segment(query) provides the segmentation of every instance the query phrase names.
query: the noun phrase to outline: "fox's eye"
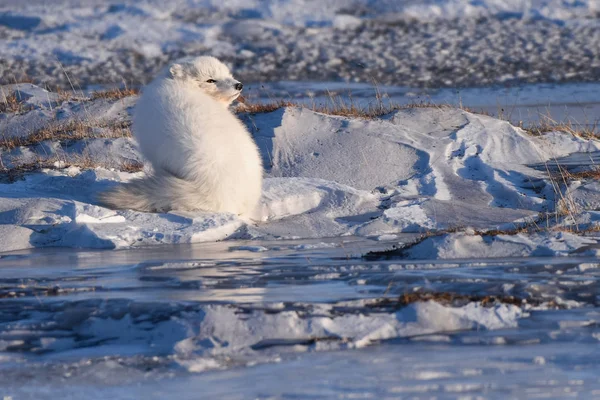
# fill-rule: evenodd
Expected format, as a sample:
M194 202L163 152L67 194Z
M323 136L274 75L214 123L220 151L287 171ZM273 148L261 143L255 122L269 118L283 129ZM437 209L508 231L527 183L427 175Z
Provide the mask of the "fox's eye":
M209 79L205 82L208 83L216 83L216 80L212 79Z

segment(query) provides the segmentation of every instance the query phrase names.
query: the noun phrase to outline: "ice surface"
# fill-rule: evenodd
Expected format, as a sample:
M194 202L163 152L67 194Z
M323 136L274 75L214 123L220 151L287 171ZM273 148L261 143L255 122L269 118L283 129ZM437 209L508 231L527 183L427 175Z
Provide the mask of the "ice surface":
M600 268L596 258L508 258L419 261L402 259L368 261L353 252L379 246L374 242L352 237L331 239L329 243L305 241L261 241L261 252L254 252L259 242L226 242L105 252L47 251L0 257L0 388L2 395L17 398L88 398L164 398L168 392L182 398L214 398L233 399L254 396L313 398L352 396L416 395L454 398L457 394L498 398L532 392L555 399L566 391L590 398L598 389L598 324L600 317L596 307ZM405 295L442 292L438 299L404 303ZM454 302L442 293L456 294Z

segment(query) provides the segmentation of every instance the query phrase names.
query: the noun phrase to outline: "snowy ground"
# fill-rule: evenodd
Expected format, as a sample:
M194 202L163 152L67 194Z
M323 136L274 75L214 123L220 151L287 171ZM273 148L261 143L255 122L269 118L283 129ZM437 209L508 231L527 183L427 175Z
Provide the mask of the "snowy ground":
M595 128L600 109L598 83L553 84L599 78L599 2L550 0L308 1L141 1L57 0L0 1L0 73L2 84L27 74L35 83L77 88L77 94L48 92L32 84L0 86L0 397L7 399L165 399L487 398L595 398L600 396L599 325L600 186L597 182L600 141L551 128L539 135L523 129L550 117L579 131ZM243 92L249 101L289 100L301 104L263 113L238 112L260 147L267 172L260 220L249 224L232 215L185 212L154 214L104 209L94 200L98 191L143 174L142 160L128 129L137 95L93 96L92 90L125 81L137 87L172 57L209 52L225 59L246 84ZM334 115L342 106L338 98L373 111L393 104L434 103L428 106L392 109L370 118ZM537 84L511 86L515 80Z
M596 182L554 176L561 158L575 153L592 153L600 150L597 140L580 138L563 132L549 132L537 137L502 120L449 107L424 107L400 109L372 119L329 115L298 107L288 107L265 113L240 114L260 147L267 174L259 222L247 224L233 215L175 211L165 214L150 214L131 211L115 211L98 206L94 196L101 190L145 173L124 171L143 162L127 129L136 95L117 99L65 99L29 84L3 87L3 91L19 97L18 112L6 114L0 122L5 142L0 154L5 171L0 218L2 233L10 238L0 248L5 251L48 246L123 248L156 244L190 243L228 239L289 239L343 236L389 239L399 234L466 230L468 238L457 233L435 246L438 252L447 247L446 259L467 243L475 250L523 253L546 251L559 255L594 241L568 233L593 228L598 217L595 207L600 201L600 193ZM518 242L526 248L512 247L499 235L492 244L477 240L474 230L511 230L522 225L545 223L567 231L530 236ZM50 168L39 172L23 173L40 164ZM571 171L595 167L579 163ZM50 129L53 136L39 136Z
M454 87L517 82L593 81L600 77L600 49L592 44L600 40L599 5L596 0L571 1L553 0L476 0L383 1L379 0L323 1L316 0L222 1L204 0L82 1L65 0L49 2L6 0L0 3L0 77L2 83L14 83L14 79L28 76L36 82L64 87L104 83L138 85L146 82L169 60L187 54L212 54L229 61L243 81L318 80L333 80L426 87L450 86Z

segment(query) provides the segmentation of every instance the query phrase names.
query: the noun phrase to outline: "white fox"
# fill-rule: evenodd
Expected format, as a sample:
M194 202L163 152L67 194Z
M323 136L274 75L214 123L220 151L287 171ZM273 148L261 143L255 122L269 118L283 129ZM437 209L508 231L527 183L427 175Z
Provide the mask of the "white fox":
M153 166L154 175L126 183L99 195L101 203L113 208L155 212L165 212L171 210L200 210L216 212L228 212L247 217L252 216L261 196L263 172L259 151L250 134L242 123L228 108L229 104L240 95L243 85L233 78L228 68L214 57L202 56L174 63L145 88L134 110L132 130L143 155Z

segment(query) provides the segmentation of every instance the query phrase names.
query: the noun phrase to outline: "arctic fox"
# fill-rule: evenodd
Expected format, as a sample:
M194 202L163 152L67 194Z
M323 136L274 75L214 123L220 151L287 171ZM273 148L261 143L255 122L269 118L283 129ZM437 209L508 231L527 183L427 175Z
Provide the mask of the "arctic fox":
M228 108L229 104L240 95L243 85L233 78L228 68L215 57L202 56L173 63L145 88L134 110L132 130L143 155L153 166L153 175L121 185L100 195L100 202L109 207L152 212L165 212L171 210L200 210L216 212L228 212L247 217L252 217L261 195L263 171L260 155L256 145L244 125Z

